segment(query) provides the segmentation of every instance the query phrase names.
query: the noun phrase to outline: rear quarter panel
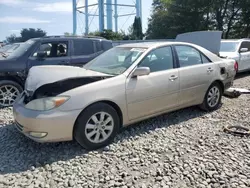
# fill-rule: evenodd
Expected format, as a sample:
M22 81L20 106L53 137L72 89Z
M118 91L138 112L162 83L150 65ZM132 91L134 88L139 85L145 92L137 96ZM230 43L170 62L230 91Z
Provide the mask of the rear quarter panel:
M223 82L225 89L231 86L233 83L234 77L235 79L236 72L234 68L235 59L223 59L221 58L217 55L200 46L194 45L194 46L206 55L215 65L215 70L214 81L219 80ZM225 71L222 71L223 70Z
M215 74L216 80L221 80L223 82L225 89L229 88L233 83L236 73L235 69L234 68L235 60L231 59L221 59L221 61L219 61L215 62L216 68L216 72Z

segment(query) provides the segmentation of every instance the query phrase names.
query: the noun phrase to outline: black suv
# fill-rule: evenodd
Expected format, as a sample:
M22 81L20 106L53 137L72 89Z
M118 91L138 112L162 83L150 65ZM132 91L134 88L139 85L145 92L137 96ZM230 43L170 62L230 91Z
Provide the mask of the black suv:
M17 97L23 90L25 81L29 70L32 66L45 65L60 65L81 66L85 64L99 55L105 51L113 47L112 43L113 42L100 37L76 37L54 36L49 36L51 37L46 37L31 39L23 43L20 43L20 46L11 53L6 55L4 52L0 52L0 107L4 107L11 106Z

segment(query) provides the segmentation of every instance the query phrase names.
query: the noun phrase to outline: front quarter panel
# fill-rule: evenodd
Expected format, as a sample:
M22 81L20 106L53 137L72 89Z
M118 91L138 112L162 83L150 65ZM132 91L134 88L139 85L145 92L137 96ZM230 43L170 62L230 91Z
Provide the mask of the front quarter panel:
M118 105L123 115L123 120L126 121L127 113L127 109L125 93L125 86L126 76L124 75L120 75L118 76L99 81L79 87L76 88L60 94L62 96L70 96L70 98L66 103L59 107L60 110L64 111L68 111L81 109L82 110L94 103L102 101L109 101L114 103Z

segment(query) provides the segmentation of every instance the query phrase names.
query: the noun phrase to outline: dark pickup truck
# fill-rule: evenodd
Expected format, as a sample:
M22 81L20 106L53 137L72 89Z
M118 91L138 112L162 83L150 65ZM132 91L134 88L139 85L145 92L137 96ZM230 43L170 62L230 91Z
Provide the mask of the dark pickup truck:
M51 37L46 37L31 39L23 43L11 53L7 54L3 52L0 52L0 107L4 107L11 106L20 93L23 91L25 81L29 70L32 66L47 65L58 65L81 66L85 64L99 55L105 51L113 47L112 42L103 38L95 37L81 37L49 36Z

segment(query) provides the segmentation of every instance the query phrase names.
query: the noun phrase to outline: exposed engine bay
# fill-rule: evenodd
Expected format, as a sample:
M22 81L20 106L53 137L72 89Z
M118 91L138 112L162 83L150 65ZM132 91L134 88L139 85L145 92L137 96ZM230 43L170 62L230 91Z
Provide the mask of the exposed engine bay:
M79 77L69 78L58 81L51 83L45 84L36 89L33 93L33 94L30 95L26 93L24 100L25 105L26 104L32 100L33 100L46 97L50 97L55 96L72 89L88 84L98 81L102 80L113 77L111 76L95 76L91 77Z

